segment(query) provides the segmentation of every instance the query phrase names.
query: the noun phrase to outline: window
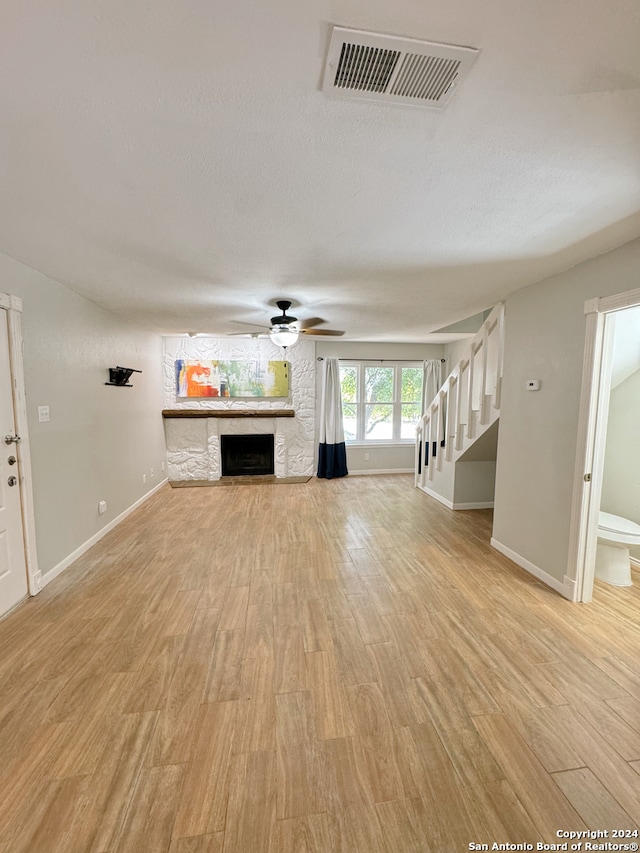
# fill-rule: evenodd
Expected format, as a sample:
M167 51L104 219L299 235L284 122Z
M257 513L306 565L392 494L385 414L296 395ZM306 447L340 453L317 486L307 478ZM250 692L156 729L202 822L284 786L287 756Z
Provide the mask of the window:
M380 363L352 362L341 363L340 370L345 438L347 442L371 441L382 442L415 441L415 427L421 415L422 397L423 367L418 361L409 365L385 361Z

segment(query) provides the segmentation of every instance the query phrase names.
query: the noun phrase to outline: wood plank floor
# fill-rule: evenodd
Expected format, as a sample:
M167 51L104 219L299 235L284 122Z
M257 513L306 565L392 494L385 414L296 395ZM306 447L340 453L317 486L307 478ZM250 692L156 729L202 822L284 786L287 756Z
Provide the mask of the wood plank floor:
M423 853L456 853L476 844L558 842L557 831L636 829L640 823L640 582L625 590L598 584L593 605L572 605L489 548L491 511L453 513L413 488L410 476L353 477L293 485L161 490L38 595L0 622L0 851L11 853Z

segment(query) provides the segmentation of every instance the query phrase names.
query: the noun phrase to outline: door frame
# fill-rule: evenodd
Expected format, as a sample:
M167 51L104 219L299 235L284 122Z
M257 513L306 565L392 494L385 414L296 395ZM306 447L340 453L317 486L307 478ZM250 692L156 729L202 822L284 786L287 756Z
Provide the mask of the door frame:
M579 412L568 562L566 580L573 601L588 602L592 599L597 538L596 534L600 505L611 377L613 336L610 324L606 323L607 316L623 309L640 306L640 288L611 296L591 299L585 302L586 327L582 385Z
M0 308L6 309L8 328L9 355L15 428L22 440L15 445L15 452L18 459L21 512L28 591L30 596L36 595L42 588L42 580L37 558L31 460L27 416L27 410L24 377L22 322L23 303L19 297L0 292Z

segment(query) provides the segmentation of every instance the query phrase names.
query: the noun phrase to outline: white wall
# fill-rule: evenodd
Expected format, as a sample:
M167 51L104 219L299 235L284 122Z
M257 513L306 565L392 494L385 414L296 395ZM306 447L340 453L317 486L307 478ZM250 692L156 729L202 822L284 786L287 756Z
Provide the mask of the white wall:
M0 290L23 298L24 365L33 476L36 533L39 569L44 576L163 479L164 445L162 421L161 337L125 324L107 312L54 281L0 253ZM119 365L143 370L132 377L133 388L106 387L108 368ZM38 423L37 406L50 406L50 423ZM98 500L107 500L107 513L98 516ZM142 473L147 473L147 484L143 486Z
M470 339L463 339L445 345L444 349L447 366L449 372L453 369L466 354L470 344Z
M449 373L466 354L470 343L470 338L458 340L445 345L445 356ZM487 311L474 315L466 320L454 325L454 328L460 331L465 331L474 334L478 332L487 316L489 315L492 309L488 309Z
M584 302L590 298L624 292L639 286L640 239L546 280L518 291L506 300L505 366L497 464L493 537L496 541L558 582L562 583L567 567L574 467L585 332ZM524 388L527 378L538 378L543 383L539 392L530 392Z
M426 359L444 358L444 345L416 344L363 343L334 340L328 341L317 341L316 346L317 357L334 357L344 359L366 359L411 360L422 361ZM388 472L414 470L415 452L415 444L370 445L364 446L347 445L347 467L351 474L379 471ZM321 373L318 369L317 374L317 392L319 400ZM364 457L366 452L369 456L368 461Z
M610 399L601 503L601 510L618 515L640 524L640 369L611 391ZM640 560L640 547L631 549L632 556Z

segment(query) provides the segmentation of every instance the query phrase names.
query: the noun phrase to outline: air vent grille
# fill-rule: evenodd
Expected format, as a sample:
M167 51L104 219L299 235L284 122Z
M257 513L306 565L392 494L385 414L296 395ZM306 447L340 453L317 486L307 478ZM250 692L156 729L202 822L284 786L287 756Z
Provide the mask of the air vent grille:
M455 80L461 64L459 60L412 54L406 54L403 60L402 66L391 89L391 94L403 97L419 98L437 101L445 95Z
M342 46L340 59L334 82L335 87L368 92L385 92L397 63L401 55L398 51L385 50L359 45L350 44L345 42Z
M453 46L334 27L324 75L323 90L328 95L340 97L358 97L398 103L418 104L438 108L444 107L477 58L479 51L473 48Z

